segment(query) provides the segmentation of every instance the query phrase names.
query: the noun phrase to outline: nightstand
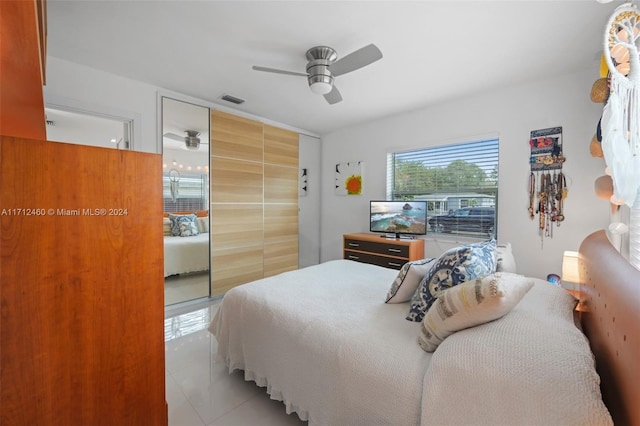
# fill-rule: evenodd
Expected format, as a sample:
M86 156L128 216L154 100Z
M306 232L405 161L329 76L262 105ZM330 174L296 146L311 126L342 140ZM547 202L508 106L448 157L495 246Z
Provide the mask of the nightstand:
M581 296L581 292L579 290L565 289L568 293L575 297L578 302L574 310L580 312L584 312L588 309L586 309L586 305L580 300Z

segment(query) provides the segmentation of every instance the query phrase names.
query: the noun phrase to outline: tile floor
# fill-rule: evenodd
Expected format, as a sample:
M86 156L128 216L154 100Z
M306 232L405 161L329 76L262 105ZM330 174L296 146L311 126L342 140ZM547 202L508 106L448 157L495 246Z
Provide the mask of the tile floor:
M221 301L196 302L183 306L167 308L165 319L166 391L170 426L268 426L307 425L296 414L286 415L284 404L270 399L264 388L257 387L254 382L244 381L242 372L236 372L230 375L224 364L214 363L217 346L216 339L206 330Z
M170 305L198 298L206 297L209 293L209 271L198 272L180 275L174 275L165 278L165 305Z

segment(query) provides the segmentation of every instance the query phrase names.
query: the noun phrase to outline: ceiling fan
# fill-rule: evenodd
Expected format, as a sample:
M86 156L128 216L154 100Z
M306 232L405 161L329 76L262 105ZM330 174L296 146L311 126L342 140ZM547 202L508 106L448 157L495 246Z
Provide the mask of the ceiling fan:
M163 138L164 137L185 143L186 148L190 150L197 150L199 147L201 142L199 137L200 132L193 130L185 130L186 135L182 136L172 133L168 132L163 134Z
M342 97L334 82L335 77L357 70L377 61L383 57L381 52L374 44L370 44L355 51L338 60L337 52L333 48L326 46L318 46L310 48L306 53L306 57L308 61L306 68L307 73L302 73L258 66L253 66L252 69L260 71L306 77L312 92L323 95L329 104L334 104L342 101Z

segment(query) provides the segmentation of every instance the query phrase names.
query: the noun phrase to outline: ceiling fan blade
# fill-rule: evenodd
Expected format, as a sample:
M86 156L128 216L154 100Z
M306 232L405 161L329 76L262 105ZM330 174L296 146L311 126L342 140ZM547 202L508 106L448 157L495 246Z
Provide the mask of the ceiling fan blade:
M334 104L342 101L342 97L339 91L335 85L334 85L329 93L324 95L324 97L327 101L328 103L332 105Z
M184 142L185 138L186 137L182 136L172 133L168 132L168 133L163 134L163 137L174 140Z
M307 73L302 73L283 70L276 69L265 67L257 66L253 66L252 69L254 70L268 72L281 74L298 76L307 77Z
M383 56L380 50L373 44L370 44L357 50L338 60L329 66L332 76L338 76L353 71L366 66L382 58Z
M178 135L174 133L169 132L164 134L163 133L163 137L181 142L185 142L185 136ZM200 143L205 145L209 143L207 138L200 138Z

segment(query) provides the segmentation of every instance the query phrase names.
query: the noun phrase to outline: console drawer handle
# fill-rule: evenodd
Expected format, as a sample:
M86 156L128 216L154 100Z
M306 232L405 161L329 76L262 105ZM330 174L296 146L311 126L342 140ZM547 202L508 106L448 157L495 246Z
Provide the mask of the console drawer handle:
M401 250L400 249L392 248L388 248L389 253L390 252L397 253L401 253Z
M359 257L358 256L350 255L349 254L348 259L353 260L359 260Z
M388 262L389 267L390 266L397 267L403 266L401 264L393 262Z
M347 244L351 247L359 247L359 244L357 243L350 242Z

